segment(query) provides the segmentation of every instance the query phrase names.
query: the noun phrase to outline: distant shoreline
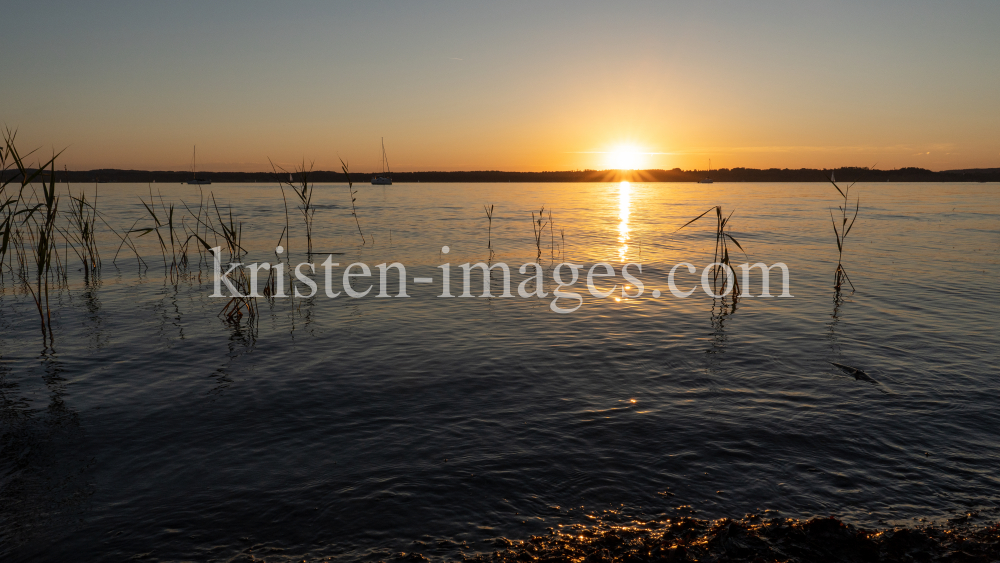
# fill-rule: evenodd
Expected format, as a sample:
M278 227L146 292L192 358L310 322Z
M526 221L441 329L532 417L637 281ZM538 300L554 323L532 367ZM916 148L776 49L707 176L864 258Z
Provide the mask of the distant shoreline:
M392 174L393 183L433 182L440 183L547 182L612 182L625 180L643 182L696 182L710 176L715 182L825 182L833 171L838 181L887 182L1000 182L1000 168L933 171L920 168L906 168L890 170L869 170L845 167L831 170L811 169L762 169L740 168L712 170L710 174L702 170L595 170L542 172L464 171L397 172ZM156 171L104 169L82 171L55 171L56 182L85 183L185 183L191 178L191 171ZM215 183L275 183L279 176L272 172L198 172L199 179L207 179ZM345 183L343 172L318 170L310 173L310 182L325 183ZM351 173L351 181L364 185L372 180L373 173ZM16 179L21 175L15 170L7 170L2 179ZM279 173L283 179L287 179L287 173Z

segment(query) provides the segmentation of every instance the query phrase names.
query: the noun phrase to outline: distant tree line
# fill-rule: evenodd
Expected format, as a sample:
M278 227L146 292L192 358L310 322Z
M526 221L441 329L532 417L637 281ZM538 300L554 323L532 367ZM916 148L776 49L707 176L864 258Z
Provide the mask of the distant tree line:
M853 166L834 169L767 169L737 168L712 170L710 176L715 182L824 182L834 172L838 181L890 182L1000 182L1000 168L935 171L912 167L889 170L868 170ZM438 182L609 182L624 180L654 182L696 182L708 176L705 171L676 169L669 170L586 170L542 172L466 171L393 172L392 178L395 183ZM184 183L192 177L188 171L156 171L105 169L82 171L55 171L57 182L85 183L102 182L147 183ZM278 181L274 172L199 172L197 177L217 183L268 183ZM341 171L312 171L309 180L319 183L344 183L345 177ZM352 181L361 184L370 182L373 173L351 173ZM16 180L19 175L16 169L3 172L3 178Z

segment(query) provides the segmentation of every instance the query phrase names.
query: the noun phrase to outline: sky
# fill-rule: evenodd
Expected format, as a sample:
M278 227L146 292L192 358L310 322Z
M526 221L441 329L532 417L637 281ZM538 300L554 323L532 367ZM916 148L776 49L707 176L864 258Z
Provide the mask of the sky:
M705 1L305 2L61 2L0 0L5 28L0 40L0 123L18 130L19 147L66 150L57 162L73 170L101 168L191 170L192 148L197 145L199 171L270 171L269 160L287 168L304 161L324 170L338 169L341 157L356 171L378 170L383 138L392 170L560 170L626 168L718 168L825 168L875 165L881 169L915 166L932 169L1000 167L1000 1Z

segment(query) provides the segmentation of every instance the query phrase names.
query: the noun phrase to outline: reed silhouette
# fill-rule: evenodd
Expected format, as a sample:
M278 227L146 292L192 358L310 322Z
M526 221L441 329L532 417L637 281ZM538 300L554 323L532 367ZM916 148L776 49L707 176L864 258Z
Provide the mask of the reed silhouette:
M548 223L544 221L544 214L545 210L544 206L539 210L537 220L535 217L534 211L532 211L532 223L534 234L534 240L537 252L536 256L536 260L540 260L542 254L541 245L541 238L544 234L544 230Z
M65 228L59 228L68 244L66 246L71 247L83 265L85 283L89 283L91 277L95 277L100 274L101 261L96 239L97 208L96 210L97 195L96 184L93 202L88 202L85 191L81 190L78 196L74 196L67 186L67 191L71 202L69 212L69 226Z
M238 295L232 296L220 312L227 321L237 323L246 315L251 324L255 323L258 316L257 300L253 295L255 288L251 287L250 277L246 269L237 268L232 276L233 284L237 289ZM227 208L227 214L223 215L213 195L211 198L219 229L213 230L216 234L220 234L225 242L230 264L240 262L246 251L241 245L242 231L242 223L234 218L231 207Z
M363 241L363 245L366 243L365 238L361 229L360 224L356 210L355 202L356 202L357 191L353 188L353 184L351 180L348 163L341 159L340 158L343 172L347 179L350 197L351 197L352 215L355 219L358 231Z
M290 236L288 220L288 209L285 191L287 189L294 193L298 202L298 209L303 219L306 235L307 256L311 256L313 252L313 246L312 241L315 210L312 205L312 199L314 192L314 183L311 183L311 178L314 168L314 162L310 162L308 169L304 161L295 168L293 174L271 162L272 168L278 180L285 206L286 222L286 233ZM277 169L281 169L281 173L278 173ZM284 179L287 174L289 180ZM294 175L298 177L296 181Z
M712 269L713 279L713 291L718 292L718 284L720 275L724 273L727 281L724 285L728 285L728 281L732 279L733 285L732 292L734 304L741 292L739 282L732 267L730 251L728 245L728 241L733 242L741 251L746 252L741 245L729 232L730 220L734 211L723 218L722 206L715 206L679 227L676 232L690 225L715 210L716 217L715 240L715 249Z
M859 196L856 200L855 212L848 222L849 206L849 192L857 181L853 182L844 189L839 187L833 174L827 178L844 200L838 207L840 222L839 228L831 209L830 214L838 249L838 261L835 273L835 289L839 291L845 281L851 286L853 292L855 289L842 264L845 241L855 222L859 211L860 201ZM874 167L869 167L864 170L870 170Z
M16 132L8 128L3 131L4 143L0 156L4 180L0 185L0 213L4 214L0 227L0 266L8 256L9 250L14 249L13 259L17 260L17 267L9 267L25 290L30 293L38 311L43 339L53 343L50 291L50 283L66 276L57 251L57 220L59 216L59 197L56 193L55 162L60 153L54 153L48 161L38 164L30 170L25 161L34 151L21 156L15 145ZM36 189L34 183L36 179L41 179L41 195ZM21 180L15 191L11 186L16 176ZM16 168L18 176L6 173Z
M138 233L138 238L151 233L156 233L158 244L164 264L164 268L168 270L169 277L172 282L177 280L179 272L177 253L177 242L174 223L175 208L174 203L166 206L161 193L159 199L161 214L157 214L157 207L156 200L150 188L150 201L140 200L153 222L153 226L144 228L130 230L130 233ZM168 262L167 253L167 240L169 240L169 249L170 257ZM166 239L163 231L166 231Z
M487 207L485 204L484 207L488 221L488 243L487 247L489 250L489 259L491 262L495 255L495 253L492 246L491 237L493 214L494 210L494 205L491 204Z

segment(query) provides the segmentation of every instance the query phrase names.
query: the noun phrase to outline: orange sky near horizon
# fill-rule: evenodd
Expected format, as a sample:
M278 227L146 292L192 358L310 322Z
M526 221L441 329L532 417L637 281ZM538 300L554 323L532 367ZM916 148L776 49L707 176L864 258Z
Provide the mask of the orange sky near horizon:
M67 149L60 161L71 169L104 168L190 170L192 146L197 145L199 171L265 171L270 159L287 168L306 159L325 171L338 169L341 156L358 172L378 170L382 137L393 170L555 170L629 168L698 169L731 167L824 168L877 165L881 169L915 166L933 169L1000 167L1000 74L992 70L1000 56L1000 39L991 29L1000 19L997 2L892 2L866 3L713 2L472 4L468 3L302 4L290 9L261 4L77 5L15 6L12 21L53 21L43 42L25 25L5 34L6 44L19 47L0 63L2 74L18 78L0 83L0 120L19 131L20 147Z

